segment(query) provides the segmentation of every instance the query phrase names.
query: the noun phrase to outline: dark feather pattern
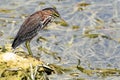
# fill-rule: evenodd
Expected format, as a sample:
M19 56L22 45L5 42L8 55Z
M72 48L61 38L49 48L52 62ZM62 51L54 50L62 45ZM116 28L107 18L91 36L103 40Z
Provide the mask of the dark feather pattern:
M35 13L28 17L25 21L21 26L13 42L12 47L12 48L16 49L15 48L24 42L28 40L30 40L37 35L38 31L39 31L45 27L45 25L46 27L48 23L50 23L53 16L52 17L53 13L57 13L57 15L59 15L58 11L56 9L52 8L46 8L40 11L35 12Z
M34 14L36 15L31 15L30 17L26 19L24 23L23 23L16 36L13 42L12 46L14 49L22 43L27 40L29 40L33 38L33 37L37 35L37 32L41 29L42 25L41 17L39 16L37 15L39 14Z

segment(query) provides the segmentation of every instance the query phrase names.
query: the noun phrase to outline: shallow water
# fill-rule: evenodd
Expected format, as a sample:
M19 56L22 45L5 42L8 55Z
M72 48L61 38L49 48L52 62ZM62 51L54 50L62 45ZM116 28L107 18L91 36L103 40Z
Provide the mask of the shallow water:
M47 63L50 63L60 65L65 67L72 66L76 66L78 63L78 59L80 59L81 63L81 65L86 68L84 69L89 69L94 68L92 69L101 68L115 68L119 69L120 67L120 34L119 36L120 30L120 17L119 13L120 13L119 7L120 3L120 0L48 0L17 0L1 0L0 3L0 45L4 45L7 43L12 43L13 39L17 33L22 23L24 22L25 18L36 11L40 10L47 7L56 7L62 18L69 24L67 27L61 26L57 24L54 23L49 25L47 30L40 31L40 34L33 39L31 43L31 47L35 55L39 53L40 54L40 58ZM109 76L105 78L97 76L97 75L90 76L83 73L78 70L74 69L73 70L73 71L60 75L54 74L49 76L51 80L75 80L79 79L88 80L104 80L102 79L109 80L120 79L118 76ZM53 52L57 52L55 54L61 58L61 62L60 62L54 58L51 54L44 54L46 53L37 49L41 46ZM95 37L86 36L82 35L87 31L91 34L100 34L98 37L94 38ZM37 39L41 36L48 40L47 41L43 40L44 41L38 41L37 43ZM79 75L75 76L71 76L70 74L72 73L76 73ZM22 45L18 47L22 47L26 52L26 49L22 43ZM113 39L105 38L104 38L100 35L105 35L105 37L109 37ZM81 6L81 3L85 3L85 4ZM78 26L75 29L74 26Z

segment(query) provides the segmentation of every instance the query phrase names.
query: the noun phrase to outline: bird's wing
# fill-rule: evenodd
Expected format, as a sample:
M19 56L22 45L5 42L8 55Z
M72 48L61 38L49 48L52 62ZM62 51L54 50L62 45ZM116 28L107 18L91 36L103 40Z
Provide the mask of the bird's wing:
M38 28L42 26L41 20L40 16L36 15L34 15L29 17L28 17L22 25L19 30L17 34L17 36L21 36L34 33Z
M14 49L22 43L27 40L29 40L33 38L33 37L37 35L37 31L39 27L40 28L42 25L41 21L41 17L37 15L31 15L31 16L27 18L20 28L13 42L12 46Z
M30 33L32 37L32 33L33 34L37 32L41 29L43 29L46 25L47 27L47 24L51 21L52 17L50 16L49 16L42 21L41 17L37 15L32 15L34 16L31 16L27 19L25 21L22 25L17 35L17 36L21 36L25 35L23 36L27 35L27 37Z

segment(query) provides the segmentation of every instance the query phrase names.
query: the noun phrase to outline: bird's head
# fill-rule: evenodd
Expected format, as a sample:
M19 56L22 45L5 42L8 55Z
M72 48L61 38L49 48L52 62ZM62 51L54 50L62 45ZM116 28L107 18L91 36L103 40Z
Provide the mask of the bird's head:
M41 11L43 11L47 13L47 15L48 15L54 18L60 18L60 15L58 11L54 8L46 8Z
M61 17L59 13L56 8L46 8L41 11L43 11L45 16L47 16L44 18L48 18L44 20L50 19L47 17L51 17L52 18L51 21L56 22L67 24L65 20L61 18Z

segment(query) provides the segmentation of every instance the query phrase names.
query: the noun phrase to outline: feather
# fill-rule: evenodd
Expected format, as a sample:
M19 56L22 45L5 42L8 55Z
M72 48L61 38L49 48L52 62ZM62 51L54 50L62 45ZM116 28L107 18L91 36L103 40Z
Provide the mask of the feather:
M12 46L14 49L22 43L27 40L29 40L33 38L33 37L37 35L37 33L39 30L40 28L41 30L42 24L41 17L37 15L39 14L34 14L36 15L31 15L31 16L27 18L20 28L13 42Z

